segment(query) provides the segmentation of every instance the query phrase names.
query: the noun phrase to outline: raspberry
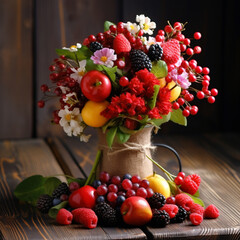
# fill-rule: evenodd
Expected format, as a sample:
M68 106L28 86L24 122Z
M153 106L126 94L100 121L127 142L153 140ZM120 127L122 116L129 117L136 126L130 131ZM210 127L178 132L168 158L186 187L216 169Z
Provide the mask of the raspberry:
M122 34L118 34L115 38L113 42L113 47L117 54L119 54L123 52L130 52L131 48L131 45L127 38Z
M84 225L84 227L89 228L95 228L97 226L98 218L94 211L92 209L86 208L77 208L72 211L74 221L76 222Z
M57 215L56 218L57 223L61 224L62 225L68 225L72 223L73 216L72 213L67 210L63 208L59 210Z
M190 206L194 203L191 197L184 193L181 193L175 196L175 204L179 206L181 206L187 211L191 210L190 209Z
M167 64L168 65L177 63L180 57L180 46L179 41L175 39L172 39L168 41L163 43L161 47L162 47L163 51L163 55L162 58Z
M200 224L203 220L203 216L201 214L195 213L191 213L189 217L192 224L195 225L200 225Z
M197 213L203 215L204 211L204 209L201 205L194 203L190 206L190 212L193 213Z
M188 214L187 212L183 207L179 206L179 208L178 212L175 217L171 219L171 223L181 223L187 218Z
M201 180L200 176L196 174L192 174L192 175L187 176L184 180L181 186L182 191L186 192L192 195L194 195L197 191L200 185Z
M205 209L204 214L204 218L211 218L213 219L218 217L219 215L219 211L217 207L213 205L210 205Z
M170 219L175 217L178 212L178 206L174 204L165 204L164 206L159 209L163 211L164 209L168 214L170 218Z

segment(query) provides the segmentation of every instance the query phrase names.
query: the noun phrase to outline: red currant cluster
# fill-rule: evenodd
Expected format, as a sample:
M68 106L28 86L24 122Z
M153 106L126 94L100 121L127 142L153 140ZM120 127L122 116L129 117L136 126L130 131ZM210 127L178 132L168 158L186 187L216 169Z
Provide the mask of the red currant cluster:
M110 175L106 172L101 172L99 178L99 180L95 180L93 183L93 187L96 188L97 194L98 196L96 201L98 203L106 201L107 202L112 206L115 207L115 206L119 206L124 202L126 198L128 198L132 196L139 196L145 198L150 198L154 194L153 190L149 187L149 181L144 179L142 181L141 178L137 175L132 176L129 174L125 174L122 178L119 176L114 176L110 177Z
M180 44L180 48L182 56L186 55L188 56L186 60L183 59L180 66L172 65L168 65L168 72L171 72L172 70L177 68L177 72L180 76L184 72L188 73L188 78L189 82L194 85L186 89L182 89L181 93L179 97L176 101L172 103L172 109L179 109L180 107L183 109L182 113L186 118L190 115L196 115L198 111L198 107L189 103L194 100L194 95L189 91L195 92L198 99L202 99L207 98L209 103L215 103L215 95L216 97L219 91L215 88L209 90L208 88L210 84L210 75L209 77L210 69L207 67L201 67L195 59L191 59L194 54L201 54L201 46L190 47L191 39L186 37L182 33L186 24L183 24L179 22L175 22L172 28L170 23L165 26L164 30L159 30L156 37L164 34L164 31L166 34L165 41L172 39L177 39ZM193 39L197 40L201 39L201 33L196 31L193 35ZM169 73L166 77L166 82L170 82L173 80ZM200 84L202 85L201 90L195 88L194 84Z

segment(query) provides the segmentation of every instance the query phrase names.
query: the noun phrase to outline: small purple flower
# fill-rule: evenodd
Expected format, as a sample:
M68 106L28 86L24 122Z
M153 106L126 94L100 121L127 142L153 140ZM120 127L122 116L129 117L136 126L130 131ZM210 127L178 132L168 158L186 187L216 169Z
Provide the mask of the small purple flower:
M108 67L113 67L114 63L112 62L114 61L118 58L117 57L114 53L114 49L104 48L103 49L95 51L93 56L90 58L93 60L94 64L98 64L107 66Z
M183 73L179 74L178 75L178 71L177 69L173 69L169 74L169 75L173 81L177 83L180 87L184 89L188 89L191 84L191 82L189 82L188 78L188 74L184 69Z

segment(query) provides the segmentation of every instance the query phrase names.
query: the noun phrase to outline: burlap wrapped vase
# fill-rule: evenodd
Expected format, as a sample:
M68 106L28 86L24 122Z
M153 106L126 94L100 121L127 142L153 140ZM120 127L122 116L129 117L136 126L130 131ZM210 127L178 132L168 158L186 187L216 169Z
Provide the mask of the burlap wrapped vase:
M99 164L98 172L104 171L108 172L112 176L117 175L122 176L128 173L132 175L138 175L142 178L149 176L153 173L153 163L145 156L147 155L151 157L151 151L155 148L151 145L152 127L146 127L132 135L126 143L122 144L117 143L117 141L114 141L112 148L108 148L106 140L106 135L99 131L99 144L98 148L103 151L102 158Z

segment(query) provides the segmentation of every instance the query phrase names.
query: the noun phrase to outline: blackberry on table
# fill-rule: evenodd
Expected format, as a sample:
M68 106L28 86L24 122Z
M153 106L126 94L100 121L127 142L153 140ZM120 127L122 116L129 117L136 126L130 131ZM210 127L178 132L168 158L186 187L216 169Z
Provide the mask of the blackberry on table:
M117 226L118 222L118 218L116 210L111 207L110 205L105 202L102 202L96 205L94 210L96 214L98 217L99 222L101 226L111 227L116 226Z
M53 197L49 196L51 195L43 194L45 195L41 195L38 200L37 202L37 206L36 204L38 210L42 213L48 213L49 209L53 206Z
M171 219L171 223L181 223L187 218L188 214L187 212L183 207L179 206L178 208L179 208L178 212L175 217Z
M155 209L154 208L158 209L162 207L166 202L166 199L162 194L158 193L154 193L153 196L148 199L148 202L151 207L151 208Z
M139 71L139 70L147 68L148 71L151 71L152 67L152 65L151 61L148 56L144 52L140 50L132 49L130 52L130 59L132 67L135 72Z
M148 54L149 57L151 61L157 61L161 59L163 52L163 51L162 47L158 44L152 44L149 49Z
M164 209L163 211L161 210L154 209L152 210L153 214L152 218L150 222L150 226L155 227L165 227L168 223L169 225L170 219L170 218L168 214Z
M89 49L93 52L98 51L96 50L101 50L103 47L101 43L97 42L91 42L89 45Z
M62 183L53 191L52 196L55 198L60 198L60 196L64 194L69 195L70 193L68 185L64 182Z

